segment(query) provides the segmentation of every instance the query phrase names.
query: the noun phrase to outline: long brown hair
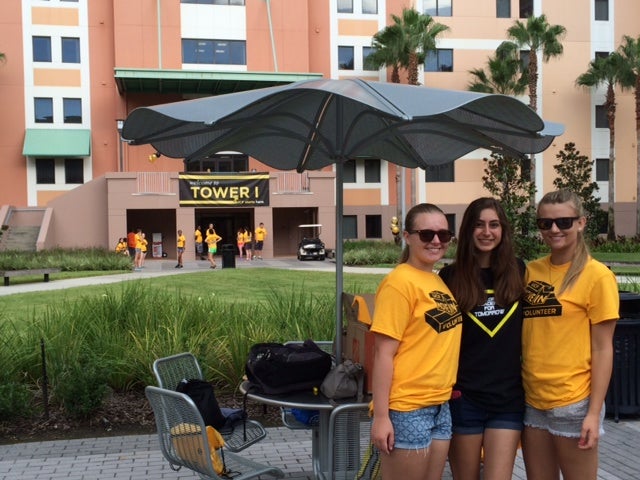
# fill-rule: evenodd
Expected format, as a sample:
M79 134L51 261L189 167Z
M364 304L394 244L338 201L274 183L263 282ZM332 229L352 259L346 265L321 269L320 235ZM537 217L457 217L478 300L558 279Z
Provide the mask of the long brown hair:
M578 231L576 246L570 266L565 276L558 292L558 295L569 289L573 285L584 268L590 256L589 249L587 245L582 231ZM575 216L580 217L584 217L585 213L582 201L578 195L572 191L567 189L560 189L560 190L548 193L543 196L538 205L538 213L541 205L548 204L552 204L571 203L574 209Z
M444 213L440 208L433 204L427 203L422 203L414 206L407 212L404 225L404 231L410 231L415 229L415 218L420 214L426 213L427 214L437 213L446 217ZM399 263L406 263L409 258L409 246L405 245L400 258Z
M499 245L490 252L490 266L494 280L494 295L497 305L506 306L519 299L524 291L524 277L515 255L512 238L511 226L501 205L496 199L488 197L481 197L470 203L464 213L459 232L455 263L450 288L460 307L464 311L469 311L475 306L484 304L488 298L484 287L480 281L481 269L476 257L477 253L473 238L474 230L483 210L490 209L496 212L502 229L502 237Z

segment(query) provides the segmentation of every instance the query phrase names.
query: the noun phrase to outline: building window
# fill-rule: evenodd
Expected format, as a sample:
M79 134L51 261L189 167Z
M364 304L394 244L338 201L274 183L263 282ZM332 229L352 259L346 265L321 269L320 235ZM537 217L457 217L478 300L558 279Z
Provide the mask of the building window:
M428 51L425 62L425 71L430 72L453 72L453 49L437 49L434 51Z
M84 184L84 167L83 169L84 162L82 158L68 158L64 160L65 172L65 184Z
M356 164L355 160L351 159L344 162L343 167L343 183L356 183Z
M227 172L231 173L236 172L248 172L248 155L226 155L222 154L216 156L191 160L185 163L185 170L191 172Z
M595 52L595 56L596 60L598 58L605 59L609 57L610 53L611 52L605 51L597 51Z
M343 215L343 239L358 239L357 228L357 215Z
M36 184L55 184L55 159L51 158L36 158L35 162L36 170Z
M63 109L64 123L75 123L79 124L82 123L82 106L81 99L75 98L63 98Z
M338 46L338 68L341 70L354 70L354 46Z
M79 38L61 38L62 56L62 63L80 63L80 42Z
M423 9L424 13L433 16L439 16L452 17L452 0L423 0Z
M53 123L53 102L52 98L34 98L34 109L35 123Z
M378 1L376 0L362 0L362 13L365 14L377 14L378 12Z
M496 0L496 12L497 18L511 18L511 4L510 0Z
M362 56L363 70L368 71L377 71L377 68L376 68L367 61L368 57L375 53L375 49L372 47L365 46L362 50Z
M609 128L609 123L608 121L606 108L602 105L595 105L595 128Z
M208 64L231 65L246 65L246 41L229 40L182 39L182 53L183 63L188 64Z
M339 13L353 13L353 0L338 0L337 4L338 12Z
M439 165L429 165L426 170L426 182L455 182L454 173L454 163L452 162Z
M380 167L381 165L379 159L365 159L364 163L365 183L380 183L381 179Z
M519 17L522 18L527 18L533 15L533 0L520 0Z
M373 238L377 239L382 238L382 222L381 215L365 215L365 234L366 238Z
M609 181L609 158L597 158L595 163L596 169L596 181Z
M447 218L448 228L451 232L455 232L456 230L456 215L454 214L445 214L446 220Z
M33 58L33 62L52 62L51 45L51 38L43 36L32 36Z
M609 21L609 0L595 0L595 21Z

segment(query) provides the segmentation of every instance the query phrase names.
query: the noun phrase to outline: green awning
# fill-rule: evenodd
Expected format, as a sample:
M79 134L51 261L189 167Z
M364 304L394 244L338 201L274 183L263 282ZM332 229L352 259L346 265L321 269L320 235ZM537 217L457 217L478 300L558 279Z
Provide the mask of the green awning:
M23 149L23 155L35 157L85 157L90 155L90 130L82 129L27 129Z
M200 71L165 69L131 69L117 68L114 70L116 84L120 94L129 93L152 93L189 95L190 94L212 96L287 84L302 80L316 79L323 78L321 73L257 72L213 71Z

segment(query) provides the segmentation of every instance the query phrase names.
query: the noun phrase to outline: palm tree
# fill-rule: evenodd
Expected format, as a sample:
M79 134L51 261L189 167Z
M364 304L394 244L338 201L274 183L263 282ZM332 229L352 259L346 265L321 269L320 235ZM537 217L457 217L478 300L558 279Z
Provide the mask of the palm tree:
M615 200L615 178L614 174L615 154L615 129L616 107L615 89L616 85L620 83L620 75L622 62L622 58L619 53L615 52L604 58L598 57L590 62L588 70L579 76L576 81L577 86L590 87L606 86L605 101L603 105L606 110L609 128L609 154L608 177L608 204L607 227L607 240L616 240L615 229L614 204Z
M526 48L529 52L528 74L529 82L529 106L535 111L537 111L537 84L539 75L538 54L542 53L543 62L547 62L552 58L563 54L563 46L560 40L566 35L566 28L560 25L550 25L547 21L546 16L543 14L538 17L532 16L527 18L526 24L518 20L507 31L509 38L514 41L519 48Z
M550 25L546 17L543 13L540 17L533 16L527 17L526 24L518 20L507 31L508 36L518 47L529 51L528 75L529 105L537 113L537 86L539 74L538 55L542 53L543 62L548 62L551 58L561 55L563 51L563 46L560 40L566 35L566 28L560 25ZM523 172L529 174L531 181L535 183L535 155L530 155L523 166ZM535 199L533 194L530 200L533 206Z
M366 58L366 65L377 69L384 67L392 67L391 79L392 83L400 83L399 71L402 66L408 64L408 55L405 54L402 32L398 25L390 25L375 34L372 41L373 53Z
M404 41L403 50L403 56L406 56L406 64L402 65L407 69L408 75L408 83L411 85L418 85L418 69L419 65L424 63L428 52L436 50L436 41L438 36L449 30L448 26L436 22L430 15L422 14L413 8L404 8L401 17L392 14L393 23L400 29Z
M486 93L494 93L517 96L522 95L525 91L528 85L528 76L526 70L522 70L522 63L520 59L518 46L514 42L505 41L497 48L494 56L489 58L487 62L488 72L481 68L477 68L469 71L473 78L469 83L468 88L471 91Z
M633 88L635 97L636 129L637 178L636 209L636 235L640 235L640 146L638 142L640 142L640 35L637 39L624 35L623 41L618 50L622 58L623 68L621 85L625 88Z

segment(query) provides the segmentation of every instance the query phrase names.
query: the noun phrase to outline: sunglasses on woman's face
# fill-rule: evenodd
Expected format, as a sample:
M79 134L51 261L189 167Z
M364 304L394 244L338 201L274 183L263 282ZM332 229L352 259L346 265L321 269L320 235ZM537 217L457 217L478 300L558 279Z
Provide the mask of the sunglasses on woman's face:
M560 218L537 218L536 221L537 227L541 230L550 230L555 222L559 230L566 230L571 228L574 221L579 219L579 217L562 217Z
M437 231L429 229L425 229L421 230L411 230L407 232L411 234L417 233L421 241L425 243L431 242L437 234L440 241L444 243L449 242L454 235L452 231L442 229Z

